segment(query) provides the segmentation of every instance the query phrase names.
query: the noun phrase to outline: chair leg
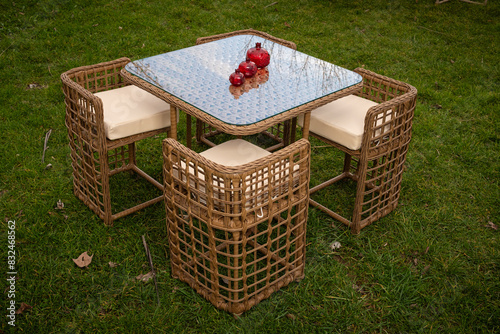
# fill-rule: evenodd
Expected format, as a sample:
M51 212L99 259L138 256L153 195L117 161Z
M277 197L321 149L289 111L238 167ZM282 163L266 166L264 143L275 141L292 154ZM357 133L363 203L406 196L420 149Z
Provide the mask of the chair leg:
M301 250L296 254L297 258L302 258L302 260L298 262L303 264L300 272L295 278L295 282L299 282L305 278L305 274L304 267L306 251L306 239L305 241L306 225L301 224L296 232L298 239L296 244L296 248ZM297 210L304 216L301 218L296 218L300 221L307 221L308 211L308 205L310 204L306 201L298 205ZM299 195L304 197L304 194Z
M129 149L129 166L136 166L136 149L135 142L132 143L128 145Z
M352 156L350 154L346 153L345 152L344 162L343 171L346 175L350 173L350 167L352 159Z
M353 234L359 234L361 229L361 219L365 190L366 186L365 185L367 162L363 160L360 160L358 166L357 170L358 178L357 176L356 196L355 200L354 205L353 215L351 223L351 230Z
M111 203L110 187L109 182L110 177L108 171L109 168L106 163L106 166L103 166L103 173L101 182L102 182L103 209L104 215L102 218L106 226L113 226L113 221ZM107 159L107 155L106 158Z

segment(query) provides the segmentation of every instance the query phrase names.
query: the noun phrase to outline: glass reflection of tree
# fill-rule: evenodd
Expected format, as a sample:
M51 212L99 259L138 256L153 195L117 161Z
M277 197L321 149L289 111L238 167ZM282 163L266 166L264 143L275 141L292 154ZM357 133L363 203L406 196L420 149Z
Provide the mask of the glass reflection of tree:
M157 76L153 74L151 70L150 69L150 64L146 64L143 60L139 60L130 63L130 66L132 66L136 69L134 71L136 75L144 79L157 86L159 86L159 84Z

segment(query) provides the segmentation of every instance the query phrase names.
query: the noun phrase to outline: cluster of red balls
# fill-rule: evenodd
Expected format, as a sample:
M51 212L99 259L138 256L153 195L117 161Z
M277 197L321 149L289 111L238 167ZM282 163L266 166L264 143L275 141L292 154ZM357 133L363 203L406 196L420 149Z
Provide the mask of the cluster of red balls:
M251 78L256 74L258 69L266 67L270 61L270 57L269 53L265 49L261 47L261 43L256 43L255 47L251 48L247 51L246 60L239 65L238 69L234 70L236 71L230 75L229 80L233 86L241 86L245 82L245 78Z

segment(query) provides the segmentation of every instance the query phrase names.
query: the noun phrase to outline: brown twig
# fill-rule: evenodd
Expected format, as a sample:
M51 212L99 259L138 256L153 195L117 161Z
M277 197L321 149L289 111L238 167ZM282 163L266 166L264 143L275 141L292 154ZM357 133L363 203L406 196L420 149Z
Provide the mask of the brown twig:
M473 4L484 5L486 6L487 4L487 0L486 0L483 2L474 1L466 0L460 0L463 2L469 3Z
M146 250L146 254L148 258L148 261L150 265L153 276L155 287L156 292L157 296L158 305L160 305L160 300L157 282L156 275L153 264L149 248L148 246L144 235L142 235L142 239L145 250Z
M274 2L265 6L264 8L266 8L277 4L279 2L275 1L277 2Z
M48 130L45 136L44 147L42 157L42 164L44 161L45 157L45 153L48 148L48 146L47 146L50 135L52 131L52 129L49 129L49 132Z

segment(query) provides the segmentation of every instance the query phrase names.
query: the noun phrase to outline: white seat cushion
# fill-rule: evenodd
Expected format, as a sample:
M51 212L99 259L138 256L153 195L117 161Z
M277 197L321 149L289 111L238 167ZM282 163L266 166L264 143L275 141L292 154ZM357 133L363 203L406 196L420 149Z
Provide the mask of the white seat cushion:
M200 155L216 163L227 166L236 166L245 164L266 156L271 154L270 152L260 147L241 139L235 139L223 143L200 153Z
M364 130L364 120L369 108L378 105L377 103L354 95L350 95L334 101L315 110L311 114L310 127L310 131L353 150L357 150L361 147ZM299 116L298 120L299 125L303 126L303 116Z
M170 118L170 105L157 97L133 85L123 87L106 91L99 92L95 94L102 100L104 112L104 123L107 139L114 140L145 132L159 129L169 127L171 123Z
M261 158L270 155L271 153L260 147L241 139L235 139L223 143L200 153L200 155L216 163L228 166L237 166L245 164ZM245 203L245 207L250 210L251 208L261 207L266 204L268 199L267 194L268 172L266 167L262 173L249 175L245 179L247 187L246 192L248 198L254 198ZM288 168L289 164L287 160L280 164L279 162L274 166L273 181L282 189L275 189L274 197L285 191L288 187L287 179L289 172ZM205 173L200 167L197 174L193 166L190 166L189 169L190 186L198 190L200 195L199 200L201 203L206 204ZM224 206L219 200L224 200L224 181L216 179L212 180L214 186L218 188L212 195L215 200L216 208L223 210ZM179 177L179 173L178 166L174 164L173 171L174 176ZM181 167L183 171L187 169L184 161L181 161ZM185 182L187 177L184 171L182 174L182 181ZM299 170L299 165L294 165L294 171Z

